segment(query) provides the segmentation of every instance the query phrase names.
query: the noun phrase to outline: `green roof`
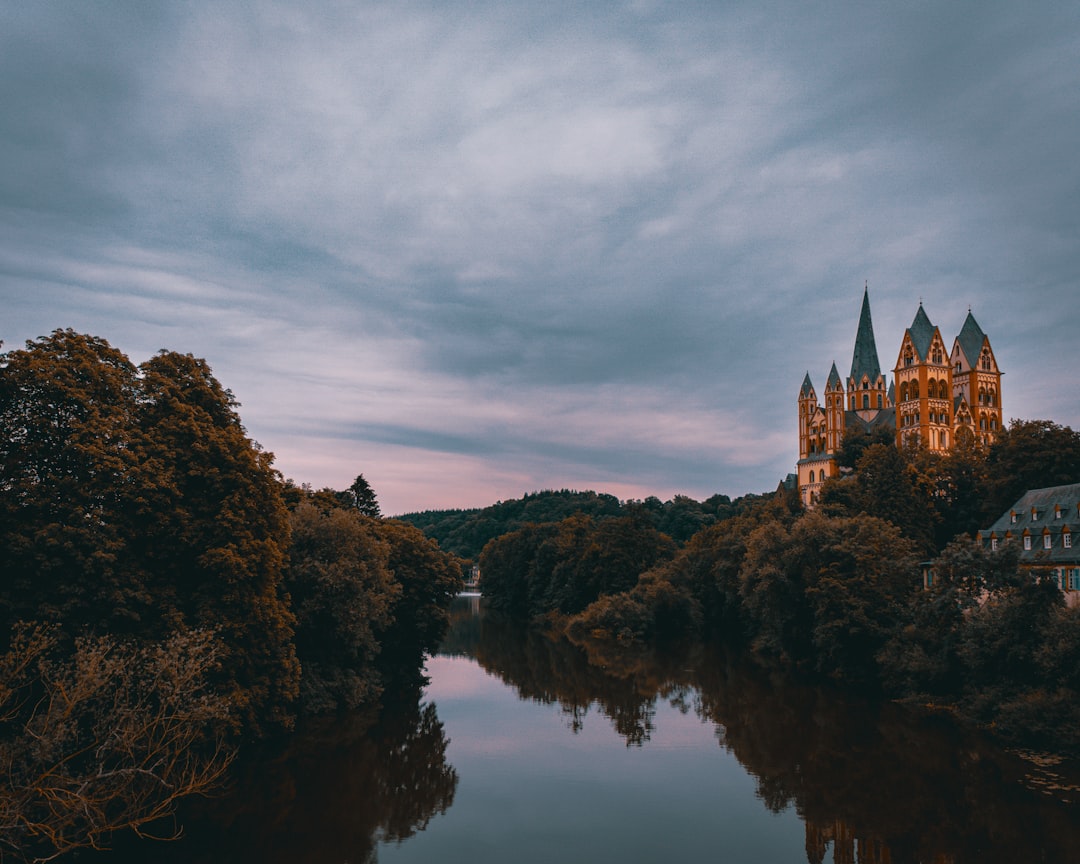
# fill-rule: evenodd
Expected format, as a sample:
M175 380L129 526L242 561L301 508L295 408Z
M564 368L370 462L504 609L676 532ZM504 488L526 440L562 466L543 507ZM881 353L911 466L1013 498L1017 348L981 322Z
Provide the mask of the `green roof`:
M881 374L879 361L872 324L868 294L868 289L864 289L864 295L853 355L850 378L857 382L865 375L872 381L876 381Z
M809 373L807 372L800 390L800 397L809 396L813 390L813 386L809 377Z
M834 387L838 385L842 388L842 383L834 361L832 365L830 373L827 382L826 389Z
M913 321L908 330L919 359L925 361L927 357L935 329L924 310L920 301L919 308Z
M986 337L969 310L967 317L957 339L968 364L973 369L976 365Z

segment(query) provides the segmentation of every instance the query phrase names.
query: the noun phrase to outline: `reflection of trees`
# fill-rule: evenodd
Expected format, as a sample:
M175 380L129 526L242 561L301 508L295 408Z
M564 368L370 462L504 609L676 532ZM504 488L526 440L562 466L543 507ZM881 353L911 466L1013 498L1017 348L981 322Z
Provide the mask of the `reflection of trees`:
M577 733L593 704L612 722L616 731L630 745L639 746L651 737L658 696L665 698L678 689L664 674L664 667L649 653L613 655L607 658L593 657L558 636L526 628L493 613L482 618L478 637L470 652L484 668L514 688L522 698L546 704L558 704L568 719L568 726Z
M281 862L328 861L358 862L375 861L377 842L399 842L424 828L434 815L444 813L452 804L459 777L445 759L448 741L434 706L413 701L388 709L381 718L368 713L312 723L290 738L279 753L252 753L239 768L233 788L224 799L203 803L188 813L188 839L175 846L153 848L155 860L212 864L239 861ZM140 860L146 848L131 849L131 861Z
M695 651L668 658L652 652L622 653L609 642L583 650L547 634L525 631L490 614L479 618L463 613L459 621L470 635L454 642L455 652L473 655L484 668L515 688L522 698L561 705L576 731L592 704L597 706L629 744L643 744L651 735L658 698L716 724L718 741L756 778L762 803L776 813L792 805L806 823L808 861L814 864L827 860L830 847L834 863L977 862L1032 860L1061 861L1080 858L1080 825L1077 809L1037 797L1023 785L1025 764L959 728L945 716L918 717L896 705L866 702L823 688L797 685L784 675L739 663L722 649Z

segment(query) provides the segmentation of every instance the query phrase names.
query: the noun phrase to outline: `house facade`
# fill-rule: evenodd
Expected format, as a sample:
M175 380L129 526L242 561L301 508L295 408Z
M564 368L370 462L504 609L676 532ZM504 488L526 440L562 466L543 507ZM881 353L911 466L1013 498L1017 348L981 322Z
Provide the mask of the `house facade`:
M1052 571L1070 606L1080 604L1080 483L1028 491L988 528L979 532L980 539L987 550L996 551L1006 544L1015 544L1018 548L1021 564L1032 567L1044 567Z

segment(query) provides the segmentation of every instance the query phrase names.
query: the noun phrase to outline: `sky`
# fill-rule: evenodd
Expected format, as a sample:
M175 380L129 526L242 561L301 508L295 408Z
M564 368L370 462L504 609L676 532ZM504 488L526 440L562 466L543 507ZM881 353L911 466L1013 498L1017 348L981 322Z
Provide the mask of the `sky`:
M486 505L543 489L593 489L626 498L771 492L797 460L796 396L807 371L820 392L832 364L848 373L864 286L868 287L882 369L890 370L920 302L950 346L970 307L1002 367L1004 415L1080 427L1080 403L1074 378L1080 296L1080 4L1073 2L826 3L782 2L287 2L83 3L0 3L0 337L7 351L62 327L105 338L139 364L163 348L203 357L238 400L244 426L295 482L342 489L363 472L386 513Z

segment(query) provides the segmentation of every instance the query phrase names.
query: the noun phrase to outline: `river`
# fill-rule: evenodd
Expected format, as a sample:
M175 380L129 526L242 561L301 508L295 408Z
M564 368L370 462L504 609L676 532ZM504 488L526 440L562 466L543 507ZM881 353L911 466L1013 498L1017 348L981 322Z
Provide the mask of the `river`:
M185 810L185 839L160 846L140 845L110 859L200 862L442 864L708 861L765 864L868 864L1080 861L1080 792L1065 778L1076 773L1050 757L1005 751L939 716L917 716L897 706L864 701L748 666L719 649L697 649L665 657L580 648L481 613L477 597L456 600L452 628L439 655L429 660L424 690L382 712L308 724L282 750L248 754L229 795Z

